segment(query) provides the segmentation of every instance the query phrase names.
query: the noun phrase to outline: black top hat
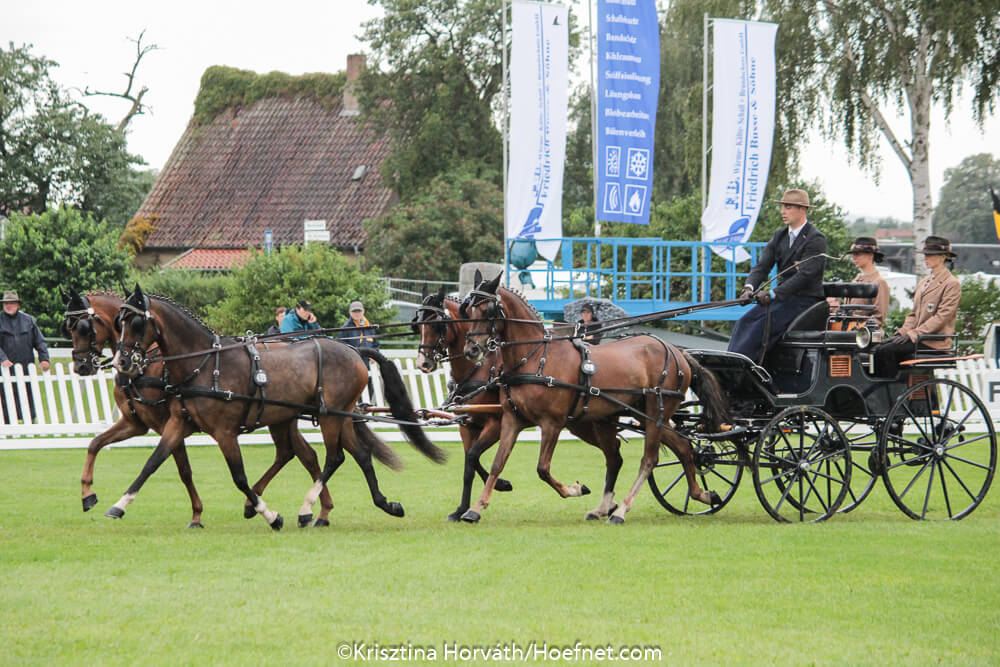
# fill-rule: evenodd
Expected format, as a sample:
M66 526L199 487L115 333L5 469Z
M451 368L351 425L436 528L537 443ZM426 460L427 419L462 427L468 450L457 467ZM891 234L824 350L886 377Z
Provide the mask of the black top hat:
M869 237L857 237L853 243L847 254L869 253L873 254L875 263L880 263L884 261L884 254L879 248L876 239Z
M926 237L923 248L917 250L916 252L926 255L947 255L950 259L957 256L951 249L951 245L949 240L943 237L930 235Z

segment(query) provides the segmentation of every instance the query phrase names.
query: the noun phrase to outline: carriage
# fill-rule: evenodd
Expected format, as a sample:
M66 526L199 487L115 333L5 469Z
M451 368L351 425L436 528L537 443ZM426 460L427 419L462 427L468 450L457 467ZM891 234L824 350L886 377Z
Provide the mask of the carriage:
M712 485L723 501L711 507L691 504L678 460L661 461L647 480L656 499L665 509L678 514L710 514L718 511L731 500L748 468L760 503L776 521L817 521L857 508L881 479L892 501L913 519L960 519L971 514L987 495L996 467L997 446L994 426L986 406L968 386L935 375L935 370L956 367L955 338L950 336L951 349L924 352L902 365L894 378L875 377L873 348L880 334L863 306L832 308L823 300L799 314L759 366L743 355L719 351L687 350L717 376L727 395L733 418L731 431L705 434L698 430L699 406L696 400L682 405L672 418L676 429L691 440L695 453L695 463L702 486ZM828 298L870 297L877 286L864 283L827 283L824 287Z

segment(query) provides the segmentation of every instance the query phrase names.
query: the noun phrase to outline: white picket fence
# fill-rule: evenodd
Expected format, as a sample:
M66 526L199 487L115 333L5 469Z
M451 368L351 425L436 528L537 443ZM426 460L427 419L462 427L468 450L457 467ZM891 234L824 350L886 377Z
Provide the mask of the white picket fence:
M85 447L94 436L106 430L119 419L120 413L113 399L113 375L106 371L93 376L82 377L73 373L71 363L53 354L54 363L48 372L42 373L32 364L25 374L19 366L12 375L9 368L0 368L0 393L6 397L12 423L5 423L0 412L0 449L66 448ZM413 351L387 351L399 369L415 405L428 408L442 405L447 396L448 373L445 367L427 375L416 369ZM938 370L939 376L953 379L969 387L987 404L994 422L1000 422L1000 370L994 360L961 361L956 369ZM431 438L438 442L459 441L457 428L435 427ZM385 405L380 373L372 372L375 398L365 395L364 400L375 405ZM371 423L383 439L394 442L403 439L397 427ZM270 443L270 436L265 428L241 437L241 444ZM151 433L132 439L117 446L152 446L158 442L158 435ZM321 436L309 420L301 420L300 426L309 443L321 443ZM193 445L209 445L215 443L205 434L195 434L186 441ZM28 386L33 392L37 418L32 420L27 409ZM20 397L24 422L18 423L13 408L15 395ZM538 440L538 429L530 429L521 436L525 440Z

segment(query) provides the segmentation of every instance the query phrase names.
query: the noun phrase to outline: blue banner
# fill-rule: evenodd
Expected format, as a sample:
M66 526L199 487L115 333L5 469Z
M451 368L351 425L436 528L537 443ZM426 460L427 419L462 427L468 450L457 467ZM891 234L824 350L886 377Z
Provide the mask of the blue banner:
M658 21L655 0L597 0L597 44L598 48L597 119L597 220L648 224L652 178L655 121L659 87L659 69L660 57Z

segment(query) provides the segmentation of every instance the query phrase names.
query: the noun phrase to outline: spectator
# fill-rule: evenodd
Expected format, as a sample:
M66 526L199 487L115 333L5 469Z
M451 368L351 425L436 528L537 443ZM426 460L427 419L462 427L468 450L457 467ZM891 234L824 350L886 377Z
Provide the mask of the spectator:
M363 303L359 301L353 301L349 307L349 317L341 327L344 331L339 332L339 340L355 348L378 348L379 344L376 336L376 330L365 316ZM368 384L369 397L374 398L373 387L370 374ZM369 361L366 357L362 359L367 369L369 367Z
M3 312L0 316L0 366L7 368L11 374L15 365L19 365L26 371L28 365L34 362L34 351L38 352L39 366L44 373L50 369L49 355L45 342L34 318L26 313L19 311L20 300L16 292L8 291L3 296L2 302ZM36 417L36 413L31 386L26 386L30 414L33 421ZM4 392L0 389L0 399L5 423L11 423ZM19 394L15 390L14 401L18 421L23 419Z
M274 322L267 330L265 334L270 335L280 334L281 330L280 328L287 311L286 307L280 306L276 308Z
M581 319L576 323L580 325L579 331L583 334L584 341L594 345L598 344L601 340L602 334L598 331L594 333L589 332L599 330L601 326L599 319L595 315L593 308L590 303L584 303L581 307Z
M307 299L303 298L298 300L294 309L286 312L281 322L279 329L280 333L289 333L319 329L320 327L312 310L311 304Z

